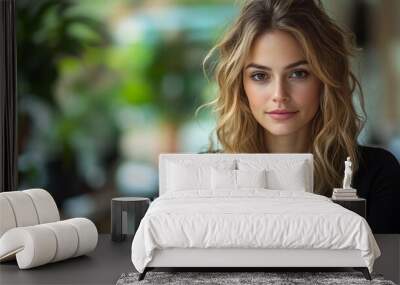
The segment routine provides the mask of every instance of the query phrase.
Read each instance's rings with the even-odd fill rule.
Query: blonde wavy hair
[[[210,64],[219,88],[217,97],[212,101],[200,106],[196,113],[203,107],[210,106],[217,115],[215,133],[225,153],[266,153],[264,137],[265,129],[257,122],[251,112],[243,84],[243,74],[244,64],[254,41],[261,35],[269,31],[278,30],[290,33],[301,45],[312,72],[319,78],[323,85],[318,111],[312,121],[312,136],[310,142],[310,151],[314,157],[314,193],[330,196],[333,188],[341,185],[346,157],[350,156],[353,163],[353,174],[357,171],[359,164],[357,138],[366,120],[362,90],[359,82],[350,69],[349,59],[356,51],[353,34],[340,28],[325,12],[320,1],[306,0],[251,0],[245,2],[237,19],[221,39],[210,51],[204,59],[203,66],[205,72],[212,56],[217,52],[217,59]],[[357,113],[352,98],[358,95],[362,116]],[[208,152],[222,151],[215,149],[211,133]],[[359,93],[354,92],[358,86]]]

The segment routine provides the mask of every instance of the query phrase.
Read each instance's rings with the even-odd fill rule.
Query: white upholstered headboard
[[[167,162],[172,161],[192,161],[197,164],[205,165],[212,165],[222,160],[243,161],[261,160],[273,164],[279,162],[302,161],[306,161],[309,170],[308,184],[310,188],[305,190],[308,192],[313,192],[313,156],[311,153],[301,154],[283,154],[245,153],[236,154],[218,153],[195,154],[183,153],[175,154],[177,153],[159,154],[159,195],[164,194],[167,190]]]

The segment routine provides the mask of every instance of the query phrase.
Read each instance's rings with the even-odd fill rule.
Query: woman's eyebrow
[[[271,68],[266,66],[261,65],[253,63],[249,63],[245,68],[246,69],[252,67],[260,69],[269,70],[271,70]],[[300,60],[296,62],[290,64],[285,67],[284,68],[284,69],[288,69],[299,65],[307,64],[309,63],[305,60]]]

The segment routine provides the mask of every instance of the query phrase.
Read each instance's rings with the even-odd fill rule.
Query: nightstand
[[[366,199],[362,198],[358,198],[356,199],[331,199],[333,202],[338,204],[345,208],[350,210],[358,214],[364,218],[366,218]]]
[[[136,231],[150,204],[150,199],[142,197],[119,197],[111,199],[111,233],[112,241],[122,241],[126,239],[127,235],[134,235]]]

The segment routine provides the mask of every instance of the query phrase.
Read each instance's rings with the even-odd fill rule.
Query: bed
[[[380,251],[369,226],[365,219],[355,213],[332,202],[329,198],[313,193],[313,158],[311,154],[161,154],[159,158],[159,197],[153,201],[141,222],[132,242],[132,262],[140,274],[139,280],[143,279],[147,271],[160,267],[234,267],[238,269],[260,267],[351,267],[363,272],[365,278],[370,280],[374,262],[380,255]]]

